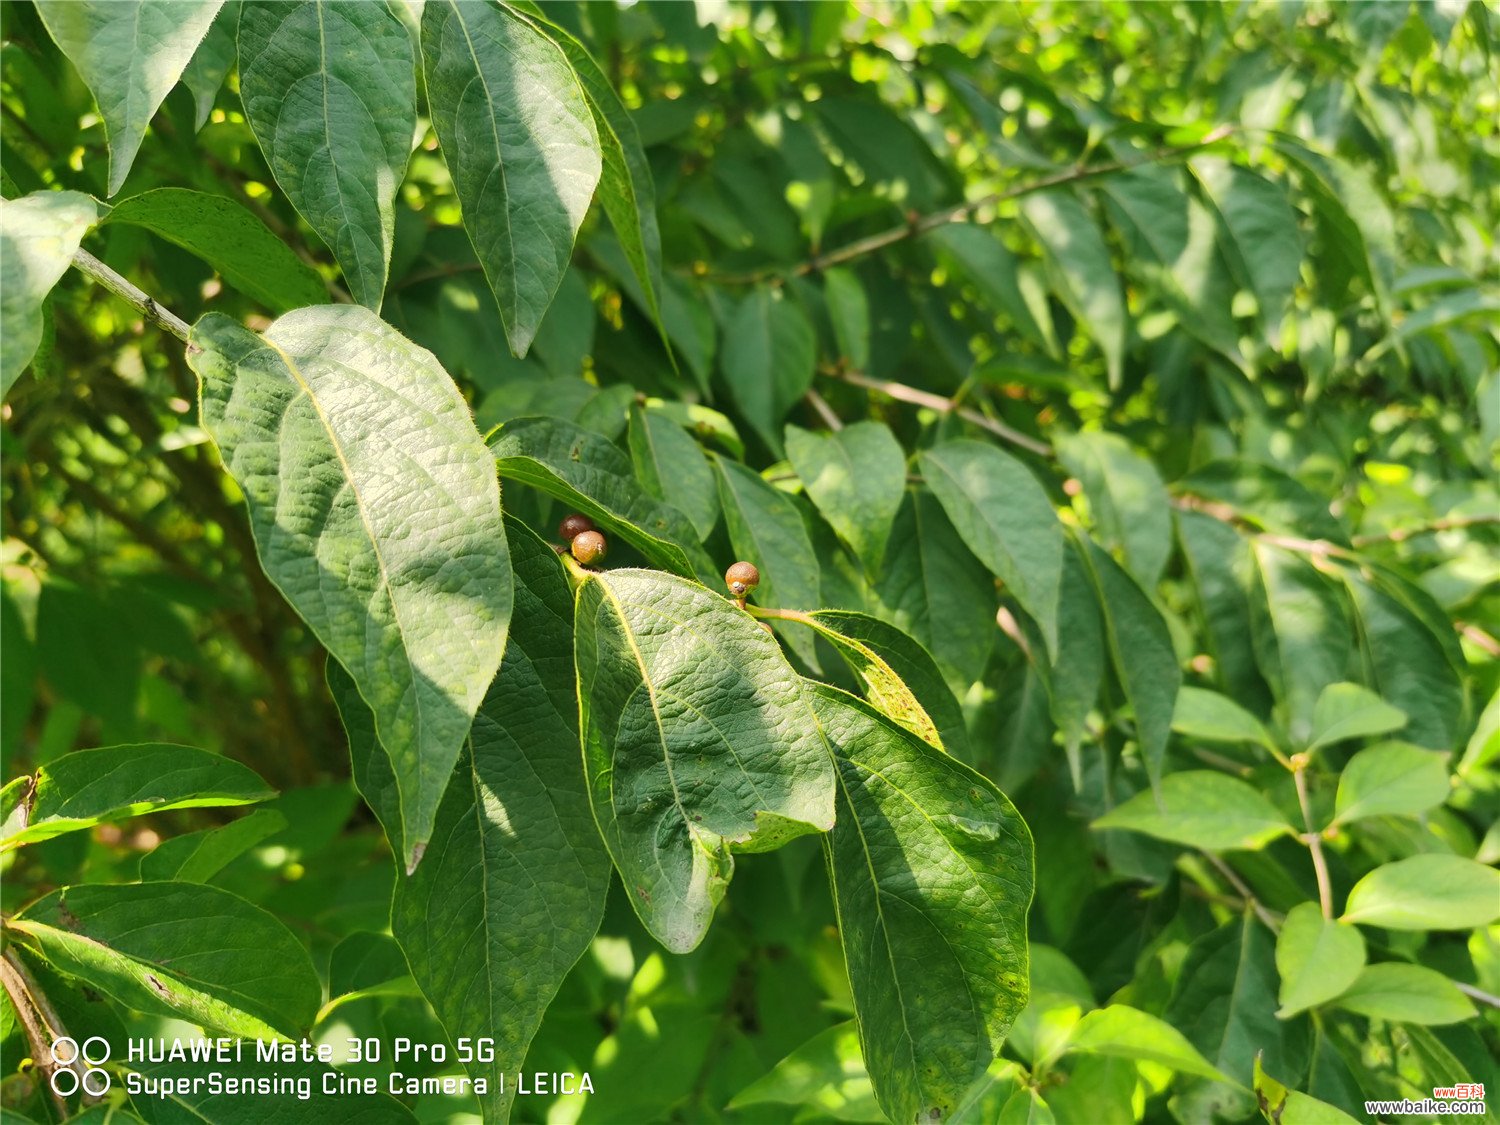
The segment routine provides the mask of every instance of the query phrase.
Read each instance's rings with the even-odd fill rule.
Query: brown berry
[[[558,527],[558,535],[566,542],[570,542],[582,532],[595,531],[597,527],[590,518],[578,513],[571,513],[563,518]]]
[[[595,530],[584,530],[576,534],[571,541],[571,553],[580,564],[589,565],[602,561],[607,552],[607,541],[601,533]]]
[[[760,581],[759,571],[753,564],[743,561],[737,561],[730,566],[725,574],[725,581],[732,595],[737,598],[743,598],[757,587]]]

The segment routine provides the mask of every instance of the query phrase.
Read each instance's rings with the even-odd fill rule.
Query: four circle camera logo
[[[50,1078],[52,1091],[63,1097],[71,1096],[81,1089],[87,1095],[99,1097],[107,1093],[111,1085],[111,1076],[101,1065],[110,1059],[111,1047],[100,1035],[87,1038],[81,1046],[73,1037],[64,1036],[53,1041],[50,1048],[51,1059],[55,1065]],[[77,1065],[81,1061],[83,1065],[81,1073]]]

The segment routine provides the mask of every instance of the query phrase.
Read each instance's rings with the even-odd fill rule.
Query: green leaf
[[[805,616],[834,645],[860,679],[872,705],[920,737],[967,761],[971,754],[964,715],[931,655],[905,632],[879,619],[857,611],[819,610]],[[903,714],[914,721],[903,721]]]
[[[752,596],[757,605],[800,611],[815,608],[821,601],[819,586],[820,567],[801,515],[793,501],[745,466],[721,457],[715,457],[720,500],[730,541],[736,556],[757,566],[761,575],[760,587]],[[804,661],[816,665],[810,637],[792,632],[789,641]]]
[[[816,433],[791,425],[785,427],[787,456],[815,506],[826,521],[872,574],[878,571],[894,519],[906,491],[906,459],[900,445],[883,422],[861,421],[829,433]]]
[[[1297,1090],[1291,1090],[1265,1072],[1257,1054],[1254,1067],[1254,1088],[1263,1116],[1269,1125],[1357,1125],[1356,1120],[1336,1107]]]
[[[1294,743],[1308,741],[1316,702],[1327,685],[1346,680],[1351,658],[1350,627],[1345,607],[1334,586],[1318,570],[1293,553],[1257,540],[1252,545],[1264,596],[1251,602],[1251,630],[1257,663],[1285,712],[1285,727]]]
[[[1328,1001],[1345,991],[1359,975],[1366,962],[1365,942],[1358,928],[1324,918],[1318,903],[1302,902],[1288,912],[1276,945],[1276,965],[1280,980],[1278,1017],[1284,1019]]]
[[[879,1122],[883,1121],[861,1053],[856,1022],[851,1020],[824,1029],[783,1058],[767,1073],[741,1090],[727,1105],[729,1110],[742,1110],[752,1106],[778,1105],[814,1107],[820,1114],[838,1121]]]
[[[1163,778],[1156,792],[1142,791],[1093,822],[1094,829],[1127,829],[1183,845],[1216,851],[1242,848],[1257,849],[1294,830],[1279,811],[1254,787],[1239,779],[1210,770],[1189,770],[1169,774]]]
[[[194,128],[200,131],[210,117],[219,93],[237,58],[236,36],[240,10],[240,4],[227,4],[220,9],[182,74],[181,83],[188,88],[194,99]]]
[[[1082,486],[1092,526],[1107,546],[1120,550],[1124,565],[1146,590],[1154,589],[1172,552],[1172,521],[1167,492],[1153,463],[1133,450],[1119,435],[1100,431],[1087,431],[1061,437],[1057,442],[1058,458]]]
[[[406,865],[414,867],[432,830],[433,818],[475,712],[500,663],[511,606],[511,576],[493,464],[456,387],[434,359],[358,305],[302,309],[280,318],[260,337],[218,313],[205,316],[193,329],[189,360],[201,378],[202,421],[217,445],[224,464],[245,495],[261,565],[326,648],[350,673],[373,711],[382,742],[393,757],[401,795]]]
[[[670,950],[683,953],[699,944],[733,873],[732,849],[763,852],[810,831],[826,831],[833,823],[833,769],[803,689],[775,642],[750,615],[695,583],[652,571],[618,570],[585,574],[578,593],[575,646],[585,770],[594,813],[632,905],[649,931]]]
[[[300,1037],[309,1031],[321,999],[321,986],[305,948],[284,924],[258,907],[226,891],[206,885],[171,882],[64,887],[35,902],[6,924],[24,935],[54,967],[139,1012],[188,1020],[224,1034],[253,1038]]]
[[[1465,692],[1459,669],[1455,669],[1443,642],[1455,636],[1448,615],[1436,610],[1437,622],[1426,621],[1403,598],[1348,574],[1347,583],[1357,613],[1363,645],[1368,654],[1373,683],[1380,695],[1410,718],[1402,731],[1406,741],[1440,750],[1451,750],[1462,736],[1461,720],[1466,708]],[[1435,624],[1440,624],[1448,636],[1442,639],[1432,631]]]
[[[920,458],[924,479],[971,550],[999,579],[1040,627],[1050,654],[1058,650],[1058,601],[1063,559],[1063,532],[1045,492],[1030,470],[1021,462],[992,445],[962,438],[925,451]]]
[[[110,156],[107,197],[116,194],[126,178],[152,117],[181,76],[219,11],[223,0],[132,0],[110,3],[76,3],[69,0],[40,0],[35,7],[53,40],[70,60],[96,99],[109,142]]]
[[[1050,354],[1057,355],[1058,348],[1049,323],[1044,331],[1020,287],[1016,259],[1004,242],[991,230],[972,223],[949,223],[935,229],[924,237],[938,249],[946,263],[972,285],[992,309],[1003,312],[1021,333]]]
[[[1471,771],[1482,768],[1500,757],[1500,690],[1496,690],[1483,711],[1469,739],[1457,771],[1459,775],[1467,777]]]
[[[1361,878],[1350,891],[1342,921],[1399,930],[1458,930],[1488,925],[1500,917],[1500,871],[1460,856],[1443,854],[1423,854],[1385,864]]]
[[[1067,1048],[1069,1052],[1116,1057],[1155,1063],[1179,1072],[1233,1084],[1232,1080],[1215,1067],[1175,1028],[1154,1016],[1126,1005],[1113,1004],[1086,1014],[1075,1027]]]
[[[983,1075],[1027,1000],[1026,914],[1034,891],[1031,835],[1013,806],[987,779],[925,743],[863,703],[829,686],[809,685],[817,721],[834,754],[839,776],[838,824],[826,842],[838,924],[852,986],[863,1054],[881,1107],[892,1121],[938,1120],[950,1115],[970,1085]],[[922,965],[920,979],[911,977],[908,966]]]
[[[777,456],[781,454],[781,422],[791,408],[797,404],[811,385],[814,372],[816,339],[811,322],[796,301],[760,285],[740,301],[726,327],[720,366],[731,396],[745,419]]]
[[[558,418],[524,417],[505,423],[487,438],[501,476],[534,487],[593,519],[601,529],[631,544],[654,565],[684,576],[700,575],[705,581],[712,581],[716,569],[698,545],[698,536],[682,512],[651,497],[636,480],[631,461],[608,439]]]
[[[1441,974],[1423,966],[1400,963],[1381,963],[1366,966],[1352,985],[1334,1000],[1337,1006],[1374,1019],[1430,1026],[1455,1023],[1474,1018],[1477,1014],[1473,1004],[1453,983]]]
[[[867,297],[857,275],[851,269],[836,267],[823,272],[824,289],[823,293],[841,357],[857,370],[867,369],[870,361],[870,313]]]
[[[1062,736],[1071,762],[1075,761],[1086,730],[1088,716],[1097,700],[1103,678],[1106,647],[1099,603],[1085,563],[1074,550],[1064,554],[1059,598],[1058,629],[1058,650],[1045,677],[1052,719]]]
[[[1191,168],[1203,184],[1223,224],[1231,263],[1255,296],[1263,330],[1273,348],[1280,348],[1282,318],[1299,281],[1304,249],[1298,215],[1282,186],[1272,183],[1247,168],[1215,158],[1193,160]]]
[[[140,878],[144,881],[208,882],[229,863],[260,842],[289,826],[286,818],[275,809],[260,809],[220,827],[169,838],[141,859]]]
[[[43,306],[47,296],[66,271],[83,238],[98,220],[99,204],[89,196],[69,191],[42,191],[17,199],[0,199],[0,395],[6,395],[33,358],[43,337]]]
[[[1034,1089],[1025,1088],[1016,1091],[1006,1102],[1001,1110],[997,1125],[1056,1125],[1056,1118],[1048,1105]]]
[[[715,473],[701,447],[681,426],[663,414],[632,405],[629,418],[628,444],[635,474],[648,493],[686,514],[700,541],[708,538],[717,523],[720,510]]]
[[[322,279],[247,209],[230,199],[181,188],[159,188],[121,201],[108,213],[105,224],[122,223],[143,227],[198,256],[220,273],[228,284],[279,313],[299,307],[323,303],[328,298]]]
[[[200,749],[157,742],[71,752],[40,768],[19,791],[12,791],[13,782],[6,787],[5,821],[0,838],[0,851],[105,823],[169,809],[252,804],[276,795],[257,774],[238,762]]]
[[[1383,701],[1379,695],[1356,683],[1340,682],[1326,686],[1314,707],[1308,752],[1345,740],[1372,736],[1396,730],[1407,724],[1407,714]]]
[[[1137,741],[1153,784],[1160,780],[1177,695],[1181,681],[1181,673],[1166,622],[1144,590],[1109,555],[1090,540],[1083,541],[1083,552],[1102,605],[1112,661],[1135,715]]]
[[[960,697],[981,677],[998,632],[995,623],[996,599],[993,580],[983,564],[972,555],[934,496],[924,489],[910,492],[894,523],[882,574],[876,588],[880,615],[921,643],[933,655],[953,691]]]
[[[1210,210],[1180,188],[1176,170],[1148,165],[1103,178],[1100,190],[1107,199],[1133,269],[1159,289],[1167,305],[1175,311],[1181,328],[1248,374],[1248,366],[1238,346],[1238,332],[1231,313],[1233,290],[1218,254],[1217,226]]]
[[[1275,745],[1261,722],[1231,699],[1218,693],[1183,685],[1179,690],[1172,722],[1172,730],[1189,738],[1209,741],[1253,743],[1268,747]]]
[[[660,242],[653,177],[634,120],[600,66],[580,42],[560,26],[529,14],[522,16],[563,51],[590,108],[600,144],[602,163],[598,194],[638,285],[646,309],[666,339],[668,337],[660,298],[663,285]]]
[[[242,5],[238,31],[240,90],[247,117],[278,185],[317,235],[332,249],[356,302],[378,312],[381,306],[394,237],[394,198],[404,176],[417,122],[415,63],[412,42],[403,24],[385,4],[350,0],[302,0],[298,2],[250,0]]]
[[[504,8],[455,0],[438,0],[423,7],[421,38],[424,72],[433,122],[475,250],[496,297],[512,352],[524,357],[568,266],[574,241],[602,172],[600,139],[588,101],[565,51],[528,21]]]
[[[1193,941],[1186,951],[1171,997],[1163,1014],[1166,1021],[1182,1032],[1208,1060],[1242,1086],[1252,1082],[1252,1064],[1258,1053],[1264,1053],[1275,1067],[1301,1066],[1309,1048],[1306,1023],[1288,1024],[1277,1020],[1272,1007],[1277,985],[1273,932],[1248,908],[1235,917]]]
[[[1384,815],[1417,815],[1445,802],[1451,791],[1446,764],[1449,755],[1399,742],[1388,742],[1372,746],[1356,754],[1341,771],[1337,793],[1335,823],[1345,823],[1365,817]]]
[[[391,922],[418,984],[454,1041],[481,1027],[496,1041],[493,1060],[468,1063],[469,1074],[489,1080],[481,1105],[486,1121],[507,1121],[517,1084],[500,1078],[518,1073],[548,1005],[599,927],[610,877],[609,860],[591,814],[579,758],[578,705],[572,655],[573,594],[556,553],[532,532],[512,520],[507,529],[515,575],[515,609],[503,665],[477,713],[464,755],[444,797],[424,861],[410,877],[398,876]],[[343,716],[361,790],[377,811],[392,807],[390,761],[374,738],[370,714],[348,681],[330,666],[330,684]],[[394,844],[401,824],[386,823]],[[504,1010],[506,1019],[495,1022],[492,1013]]]
[[[1021,214],[1042,248],[1059,298],[1091,335],[1105,358],[1110,389],[1118,388],[1123,377],[1123,365],[1127,334],[1126,307],[1109,251],[1094,217],[1076,197],[1065,189],[1030,193],[1021,199]]]

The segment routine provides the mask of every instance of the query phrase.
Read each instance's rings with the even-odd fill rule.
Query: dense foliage
[[[3,1086],[6,1120],[106,1119],[47,1044],[100,1037],[110,1121],[579,1121],[1332,1122],[1370,1119],[1364,1103],[1494,1078],[1500,1031],[1500,494],[1500,91],[1495,12],[1481,3],[1099,4],[260,2],[5,0],[0,123],[3,365]],[[326,1045],[326,1058],[225,1063],[230,1078],[308,1080],[313,1096],[143,1092],[139,1082],[197,1076],[203,1063],[129,1059],[128,1039],[210,1036]]]

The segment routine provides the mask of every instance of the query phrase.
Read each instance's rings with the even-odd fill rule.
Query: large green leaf
[[[599,64],[579,41],[561,27],[531,15],[531,22],[564,52],[592,112],[601,149],[602,167],[599,183],[599,197],[638,284],[647,311],[666,335],[660,292],[663,284],[654,183],[635,122]]]
[[[1183,685],[1179,690],[1172,722],[1172,730],[1191,739],[1226,742],[1240,742],[1274,747],[1274,742],[1261,722],[1229,698],[1219,693]]]
[[[1181,1032],[1155,1016],[1125,1005],[1113,1004],[1085,1015],[1075,1027],[1066,1048],[1071,1053],[1093,1054],[1152,1062],[1181,1072],[1224,1082],[1232,1081],[1204,1057]]]
[[[810,687],[818,725],[833,751],[839,776],[838,824],[827,841],[830,877],[866,1063],[881,1106],[893,1121],[939,1120],[950,1115],[968,1087],[984,1074],[1028,996],[1026,916],[1034,888],[1031,834],[1012,804],[986,778],[939,752],[860,701],[824,684]]]
[[[201,749],[158,743],[149,743],[71,752],[43,766],[16,789],[16,782],[7,785],[3,827],[0,831],[0,851],[104,823],[175,808],[243,805],[267,799],[275,795],[260,777],[241,763]]]
[[[1261,324],[1273,347],[1278,347],[1281,337],[1281,320],[1299,280],[1304,248],[1299,226],[1299,217],[1282,186],[1267,180],[1247,168],[1214,158],[1193,160],[1191,168],[1203,184],[1224,226],[1232,264],[1237,266],[1251,292],[1255,295]]]
[[[1315,705],[1327,685],[1347,680],[1351,658],[1350,627],[1345,607],[1332,583],[1301,556],[1258,540],[1252,545],[1263,593],[1251,602],[1252,639],[1259,667],[1285,712],[1285,726],[1294,742],[1306,742],[1310,736]]]
[[[1055,289],[1062,301],[1093,337],[1106,361],[1109,385],[1113,388],[1121,383],[1127,334],[1126,307],[1110,254],[1094,217],[1072,193],[1062,189],[1031,193],[1022,199],[1022,214],[1044,251]]]
[[[1172,773],[1163,778],[1156,792],[1142,791],[1093,822],[1096,829],[1127,829],[1188,846],[1214,850],[1261,848],[1279,836],[1295,831],[1285,818],[1254,786],[1236,778],[1210,770],[1191,770]]]
[[[67,269],[83,238],[98,220],[99,204],[92,198],[77,192],[42,191],[17,199],[0,199],[0,396],[7,393],[35,355],[43,336],[43,305],[49,293]]]
[[[775,642],[749,614],[697,584],[655,571],[619,570],[586,574],[578,593],[575,645],[585,769],[594,813],[633,907],[649,931],[675,953],[698,945],[734,871],[731,850],[766,851],[799,834],[830,829],[834,816],[833,764],[819,734],[805,691]]]
[[[872,574],[878,571],[894,518],[904,497],[906,485],[906,461],[904,453],[887,426],[877,421],[860,421],[834,432],[816,433],[793,426],[786,427],[786,454],[816,508],[827,522]]]
[[[685,514],[691,522],[700,541],[706,539],[718,521],[720,507],[715,473],[700,445],[677,422],[657,411],[649,411],[633,404],[629,418],[628,445],[636,476],[648,492]]]
[[[1500,871],[1465,857],[1448,854],[1423,854],[1385,864],[1361,878],[1349,892],[1342,921],[1399,930],[1464,929],[1488,925],[1500,917]]]
[[[1406,725],[1408,718],[1405,713],[1382,700],[1379,695],[1356,683],[1341,682],[1331,684],[1323,690],[1315,704],[1308,752],[1342,741],[1390,732]]]
[[[820,605],[820,567],[805,525],[795,503],[749,468],[725,458],[715,458],[721,504],[730,541],[738,558],[751,562],[760,570],[761,584],[752,596],[759,605],[804,612]],[[806,634],[788,631],[789,644],[810,664],[815,661],[812,645]]]
[[[426,88],[433,121],[471,239],[498,303],[512,352],[524,357],[567,268],[575,239],[602,173],[600,141],[589,102],[565,51],[521,15],[490,4],[437,0],[423,8],[421,39]]]
[[[152,117],[182,74],[221,7],[223,0],[121,0],[109,3],[77,3],[70,0],[38,0],[37,11],[52,38],[71,61],[96,99],[109,141],[110,159],[107,196],[113,196],[124,182]]]
[[[219,827],[184,834],[167,840],[141,859],[140,876],[143,881],[173,880],[187,882],[208,882],[230,862],[266,838],[287,828],[289,823],[283,814],[273,809],[260,809]]]
[[[436,360],[358,305],[302,309],[280,318],[260,337],[219,314],[208,314],[193,328],[190,361],[201,378],[203,422],[244,494],[262,567],[329,651],[349,672],[373,710],[381,742],[391,754],[400,788],[406,865],[414,866],[432,830],[434,816],[476,710],[500,664],[511,607],[511,576],[494,467],[460,394]]]
[[[155,189],[123,200],[109,212],[105,223],[126,223],[149,230],[205,260],[230,285],[278,313],[326,301],[327,293],[321,277],[246,209],[229,198],[172,187]]]
[[[653,498],[637,483],[630,460],[615,445],[602,436],[562,420],[543,417],[525,417],[506,422],[487,438],[502,477],[522,482],[560,500],[593,519],[606,533],[620,536],[656,566],[679,574],[713,580],[714,567],[699,546],[695,530],[680,511]]]
[[[1100,539],[1109,547],[1119,549],[1125,566],[1147,590],[1154,589],[1172,552],[1172,521],[1167,492],[1154,465],[1117,435],[1100,431],[1087,431],[1061,437],[1056,444],[1059,460],[1081,484],[1091,522]]]
[[[1217,226],[1211,212],[1195,198],[1182,190],[1176,169],[1149,165],[1105,178],[1100,189],[1124,241],[1128,261],[1136,272],[1160,290],[1166,303],[1176,314],[1181,328],[1248,374],[1248,368],[1238,345],[1238,332],[1230,311],[1234,288],[1218,254]]]
[[[1084,540],[1082,554],[1090,569],[1103,611],[1112,662],[1135,715],[1137,740],[1153,784],[1160,780],[1181,676],[1168,627],[1159,610],[1135,580],[1107,553],[1090,540]]]
[[[415,64],[412,42],[402,23],[385,4],[349,0],[249,1],[242,5],[238,30],[240,90],[247,117],[278,185],[316,233],[332,249],[356,302],[378,311],[382,301],[394,237],[394,198],[404,176],[417,120]]]
[[[1366,817],[1384,815],[1416,815],[1443,803],[1451,793],[1447,767],[1448,754],[1398,742],[1387,742],[1366,748],[1351,758],[1340,773],[1335,809],[1337,821],[1343,823]]]
[[[825,1029],[794,1050],[761,1077],[738,1092],[726,1108],[733,1110],[769,1105],[811,1106],[835,1120],[878,1122],[883,1121],[861,1053],[857,1027],[853,1019]]]
[[[859,371],[868,367],[870,356],[870,314],[868,298],[856,272],[845,268],[833,268],[823,272],[824,299],[841,357]]]
[[[971,550],[1001,581],[1042,630],[1049,654],[1058,650],[1058,601],[1064,552],[1062,528],[1041,485],[1023,463],[993,445],[961,438],[925,451],[921,456],[922,476]]]
[[[490,1091],[480,1099],[486,1121],[507,1121],[517,1084],[504,1076],[518,1074],[543,1015],[571,967],[588,947],[603,914],[610,862],[589,807],[579,755],[578,712],[572,648],[573,595],[556,553],[526,528],[512,521],[507,529],[515,575],[515,607],[504,662],[474,721],[466,750],[442,803],[424,862],[410,877],[398,876],[391,924],[420,987],[454,1041],[481,1028],[496,1041],[494,1059],[469,1063],[470,1074],[487,1077]],[[358,783],[377,812],[392,806],[390,762],[375,738],[369,712],[347,679],[330,665],[330,682],[348,730]],[[398,847],[401,824],[386,822],[386,830]]]
[[[182,75],[181,82],[192,93],[194,101],[194,127],[199,130],[207,123],[219,93],[237,58],[236,35],[240,11],[240,4],[228,4],[221,7],[209,29],[197,48]]]
[[[1475,1006],[1450,980],[1432,969],[1417,965],[1397,963],[1379,963],[1366,966],[1351,986],[1335,999],[1337,1006],[1374,1019],[1422,1025],[1438,1025],[1462,1022],[1476,1017]]]
[[[1279,1022],[1274,1009],[1277,981],[1273,934],[1248,908],[1224,924],[1193,941],[1185,955],[1163,1018],[1183,1033],[1212,1064],[1243,1086],[1251,1085],[1253,1061],[1262,1054],[1268,1064],[1286,1072],[1303,1065],[1308,1048],[1306,1023]]]
[[[1318,903],[1302,902],[1288,912],[1276,945],[1276,965],[1280,979],[1278,1016],[1284,1019],[1336,997],[1351,985],[1363,969],[1366,959],[1365,944],[1359,928],[1324,918]]]
[[[22,934],[52,965],[136,1011],[188,1020],[224,1034],[253,1038],[300,1037],[309,1031],[321,999],[321,986],[305,948],[285,925],[264,910],[226,891],[197,883],[154,882],[118,885],[102,884],[59,888],[31,905],[6,925]]]
[[[992,309],[1003,312],[1021,333],[1051,353],[1057,353],[1056,340],[1052,337],[1050,324],[1040,324],[1020,287],[1017,263],[1014,255],[995,232],[972,223],[949,223],[937,228],[924,237],[939,250],[948,264],[973,286]]]
[[[1253,1070],[1254,1087],[1263,1117],[1269,1125],[1357,1125],[1356,1120],[1336,1107],[1302,1092],[1290,1089],[1263,1070],[1260,1057],[1256,1057]]]
[[[816,340],[812,324],[799,305],[789,297],[761,285],[740,301],[726,326],[720,365],[731,395],[744,418],[774,452],[781,453],[781,422],[791,408],[801,399],[812,383],[816,353]]]
[[[841,610],[817,610],[806,617],[834,645],[860,679],[871,702],[884,713],[929,742],[934,742],[963,760],[969,760],[971,753],[963,712],[931,655],[907,634],[885,621],[860,612]],[[904,721],[901,715],[909,715],[913,721]]]
[[[995,622],[996,602],[993,580],[983,564],[969,551],[935,497],[926,490],[909,491],[907,501],[896,516],[882,574],[876,588],[880,615],[914,638],[932,653],[953,691],[961,697],[981,676],[998,632]]]

